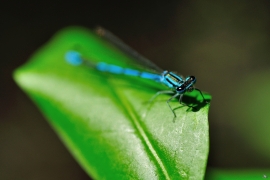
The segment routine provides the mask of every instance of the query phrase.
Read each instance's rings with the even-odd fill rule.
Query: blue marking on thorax
[[[165,80],[161,81],[159,81],[170,88],[171,88],[175,87],[167,81]]]
[[[183,79],[179,76],[172,72],[165,71],[162,73],[162,77],[160,82],[171,88],[175,87],[179,87],[180,86],[184,83]]]

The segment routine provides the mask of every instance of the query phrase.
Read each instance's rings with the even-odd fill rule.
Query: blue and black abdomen
[[[87,66],[89,66],[98,70],[102,72],[107,72],[121,75],[121,74],[125,75],[138,77],[146,79],[155,80],[153,81],[161,82],[162,76],[159,74],[157,74],[146,72],[141,71],[129,68],[122,67],[115,65],[110,64],[103,62],[99,62],[95,64],[93,62],[87,61],[86,61],[82,58],[80,53],[76,51],[70,51],[66,53],[65,58],[67,62],[75,66],[78,66],[84,64]]]
[[[161,76],[158,74],[157,74],[146,72],[141,71],[129,68],[126,68],[115,65],[104,63],[106,62],[100,62],[98,63],[97,63],[95,68],[100,71],[105,72],[109,72],[115,74],[121,74],[131,76],[135,76],[146,79],[149,79],[160,82]]]

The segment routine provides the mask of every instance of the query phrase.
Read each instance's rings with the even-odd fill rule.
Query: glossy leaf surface
[[[192,179],[196,180],[203,179],[207,160],[209,144],[208,129],[208,121],[207,117],[209,106],[207,105],[195,112],[186,107],[181,105],[176,100],[171,103],[178,117],[173,121],[173,115],[166,103],[170,96],[166,95],[159,95],[152,103],[148,102],[157,91],[167,89],[158,83],[133,77],[103,73],[91,68],[81,66],[75,67],[66,63],[64,59],[65,53],[70,50],[76,50],[82,53],[85,58],[95,62],[103,61],[109,63],[126,67],[144,69],[132,59],[107,42],[103,40],[92,32],[86,29],[74,27],[62,30],[46,45],[42,48],[23,66],[16,70],[14,77],[19,86],[28,94],[41,110],[70,151],[88,173],[95,179]]]

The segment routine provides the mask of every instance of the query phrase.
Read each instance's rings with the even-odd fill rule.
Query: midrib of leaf
[[[120,92],[121,90],[115,86],[110,86],[116,88],[113,88],[113,93],[115,93],[118,98],[119,103],[122,107],[122,108],[125,112],[125,113],[132,122],[135,128],[142,139],[143,143],[146,147],[146,149],[149,149],[148,153],[153,157],[155,161],[154,161],[157,166],[163,174],[166,180],[170,180],[170,178],[167,170],[163,162],[159,156],[153,145],[153,141],[152,143],[151,141],[142,125],[141,126],[139,115],[134,109],[130,102],[125,97],[121,95],[122,93]]]

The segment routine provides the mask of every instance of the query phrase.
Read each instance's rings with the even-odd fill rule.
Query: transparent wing
[[[95,27],[95,32],[100,36],[104,38],[109,41],[121,50],[130,56],[134,58],[141,64],[148,67],[149,68],[158,72],[163,72],[163,70],[148,59],[141,55],[136,51],[127,45],[119,38],[109,31],[101,27],[97,27],[96,29]]]

